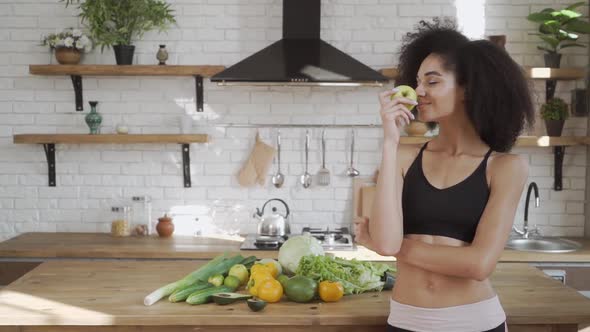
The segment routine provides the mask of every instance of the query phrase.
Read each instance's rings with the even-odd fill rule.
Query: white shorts
[[[387,321],[389,325],[408,330],[419,332],[443,331],[464,332],[479,332],[494,329],[506,321],[506,316],[497,296],[475,303],[449,307],[439,308],[426,308],[413,306],[400,303],[392,299],[390,301],[390,313]]]

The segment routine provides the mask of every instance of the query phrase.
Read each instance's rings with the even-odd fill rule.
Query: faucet
[[[540,207],[540,200],[538,192],[538,187],[535,182],[531,182],[528,187],[525,203],[524,222],[522,231],[518,230],[513,224],[513,230],[523,238],[528,239],[531,233],[535,233],[538,234],[538,231],[536,229],[532,231],[534,232],[529,232],[528,221],[528,211],[531,191],[534,189],[535,197],[535,207]]]

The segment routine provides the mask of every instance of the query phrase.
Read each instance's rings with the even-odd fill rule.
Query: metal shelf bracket
[[[56,186],[56,178],[55,155],[55,144],[51,143],[47,143],[49,144],[43,144],[46,156],[48,168],[48,184],[51,188]]]
[[[203,104],[203,78],[201,75],[197,75],[193,77],[195,77],[196,89],[196,111],[198,112],[202,112],[204,111]]]
[[[565,146],[555,146],[554,149],[554,191],[560,191],[564,188],[562,186],[563,166],[563,162],[565,150]]]
[[[185,143],[181,145],[182,147],[183,170],[184,182],[184,187],[187,188],[191,187],[191,183],[190,164],[190,145]]]
[[[71,78],[75,93],[75,99],[76,111],[83,111],[83,96],[82,77],[79,75],[71,75]]]

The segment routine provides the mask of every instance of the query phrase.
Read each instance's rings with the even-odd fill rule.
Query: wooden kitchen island
[[[177,280],[203,263],[184,261],[50,261],[42,264],[0,291],[0,331],[97,331],[171,331],[175,332],[196,331],[384,331],[389,308],[389,292],[369,293],[344,297],[339,303],[314,302],[303,305],[285,300],[269,305],[261,312],[251,312],[243,301],[222,307],[214,304],[192,306],[182,302],[173,304],[164,299],[150,307],[143,306],[143,299],[147,294],[166,283]],[[590,300],[558,282],[547,277],[541,272],[527,264],[511,263],[500,263],[491,278],[507,314],[510,332],[536,331],[541,332],[557,331],[562,332],[577,331],[578,324],[590,323]]]

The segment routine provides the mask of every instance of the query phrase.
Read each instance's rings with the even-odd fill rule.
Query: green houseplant
[[[96,45],[101,47],[101,51],[112,46],[115,52],[117,64],[132,64],[134,49],[133,40],[140,39],[144,33],[156,29],[161,32],[166,30],[170,25],[176,22],[169,4],[162,0],[60,0],[67,5],[78,3],[82,22],[88,29]]]
[[[526,19],[532,22],[539,23],[538,32],[532,34],[538,36],[543,41],[543,45],[537,46],[538,49],[545,51],[545,65],[549,67],[558,68],[561,57],[560,50],[570,47],[584,47],[586,46],[576,42],[581,34],[590,34],[590,23],[581,20],[582,14],[574,9],[585,4],[585,2],[577,2],[563,9],[557,10],[550,8],[546,8],[539,12],[530,13]]]
[[[548,135],[551,136],[561,136],[561,135],[565,121],[568,117],[568,106],[564,100],[560,98],[553,98],[544,103],[541,107],[541,117],[544,119]]]

